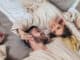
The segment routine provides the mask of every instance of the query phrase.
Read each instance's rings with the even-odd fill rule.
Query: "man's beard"
[[[48,37],[44,37],[40,36],[42,37],[34,37],[35,42],[37,43],[41,43],[45,44],[49,43]]]
[[[68,27],[66,25],[64,28],[63,34],[59,36],[62,37],[70,37],[72,34]],[[49,32],[49,36],[50,38],[57,37],[57,35],[55,35],[55,34],[51,32],[50,34]]]
[[[48,37],[43,38],[39,37],[34,37],[34,41],[37,43],[43,43],[44,45],[49,43]],[[26,42],[24,39],[23,41],[25,44],[26,45],[30,48],[31,48],[29,41]]]

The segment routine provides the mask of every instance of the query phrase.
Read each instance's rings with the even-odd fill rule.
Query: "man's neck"
[[[48,48],[42,43],[36,43],[34,42],[30,44],[33,51],[40,50],[46,50]]]

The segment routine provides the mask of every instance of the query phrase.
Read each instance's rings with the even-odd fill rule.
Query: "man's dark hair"
[[[23,42],[28,48],[32,48],[31,47],[28,41],[26,42],[24,39]]]
[[[70,37],[72,34],[68,27],[66,25],[64,28],[64,31],[62,35],[60,36],[63,37]],[[50,38],[57,37],[54,33],[50,32],[49,35]]]
[[[32,26],[24,32],[29,33],[32,31],[32,29],[37,28],[39,27],[36,26]]]

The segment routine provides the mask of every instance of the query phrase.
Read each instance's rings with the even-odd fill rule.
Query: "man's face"
[[[33,28],[31,31],[32,36],[41,40],[43,40],[47,38],[44,32],[43,32],[38,28]]]
[[[63,25],[62,21],[53,20],[49,22],[50,31],[56,35],[57,36],[61,36],[63,34],[64,30],[64,23]]]

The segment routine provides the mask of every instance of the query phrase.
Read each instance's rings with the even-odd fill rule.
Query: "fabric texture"
[[[33,19],[32,18],[32,15],[26,11],[25,10],[19,2],[18,0],[13,0],[15,1],[9,0],[2,0],[0,3],[0,9],[9,19],[13,24],[12,30],[13,29],[20,28],[21,25],[24,25],[25,26],[28,20],[28,22],[29,24],[29,20]]]
[[[29,57],[27,57],[24,59],[22,60],[33,60],[31,59],[36,60],[80,60],[80,57],[76,54],[68,49],[62,41],[61,38],[55,38],[57,39],[53,39],[53,41],[49,44],[47,45],[48,49],[46,50],[40,50],[32,52]]]
[[[7,56],[6,47],[5,45],[0,45],[0,60],[5,60]]]
[[[75,53],[66,47],[66,46],[63,42],[61,38],[53,38],[53,42],[52,42],[48,45],[47,45],[50,50],[51,51],[59,56],[60,56],[64,59],[62,60],[67,60],[65,59],[70,60],[80,60],[80,57]]]
[[[61,12],[57,9],[59,8],[57,8],[50,3],[45,0],[44,1],[42,0],[19,0],[21,1],[17,0],[13,0],[15,1],[9,0],[4,1],[6,0],[4,0],[0,2],[0,9],[9,19],[12,23],[13,24],[12,29],[13,32],[16,33],[16,29],[19,28],[23,27],[24,31],[25,30],[29,27],[33,25],[36,25],[42,27],[40,28],[45,28],[46,24],[48,28],[48,20],[49,20],[54,16],[55,18],[56,14],[56,13],[60,13]],[[7,4],[8,5],[5,4],[6,2]],[[31,12],[29,12],[30,9]]]
[[[9,49],[8,54],[9,54],[9,58],[11,59],[8,60],[20,60],[24,58],[24,57],[29,55],[29,52],[32,50],[28,48],[27,45],[26,46],[22,40],[21,41],[19,37],[10,31],[12,24],[9,19],[5,16],[6,15],[1,12],[0,13],[0,30],[1,32],[5,32],[7,35],[7,37],[5,43],[6,47],[10,48]],[[11,57],[12,58],[10,58],[10,57]]]
[[[40,7],[33,12],[33,20],[36,22],[33,22],[33,25],[36,25],[40,27],[40,28],[46,29],[47,27],[47,30],[49,26],[48,25],[48,24],[51,19],[61,15],[61,11],[53,5],[48,2],[45,2],[41,4]],[[36,12],[36,10],[37,10],[37,11]],[[44,27],[45,27],[46,28],[44,28]]]
[[[22,59],[25,60],[62,60],[62,58],[58,56],[55,55],[57,54],[54,54],[48,51],[40,50],[38,51],[32,52],[28,58]]]
[[[54,4],[63,11],[67,11],[72,5],[73,7],[73,4],[77,1],[75,0],[48,0],[53,4]]]
[[[0,7],[2,12],[6,14],[7,17],[8,15],[8,17],[12,23],[13,24],[12,29],[13,32],[16,33],[15,29],[16,30],[18,28],[23,28],[23,30],[25,30],[29,27],[33,25],[40,26],[40,28],[44,29],[48,28],[48,21],[52,18],[56,16],[61,14],[60,10],[53,5],[47,1],[46,0],[42,1],[44,0],[38,0],[40,1],[36,0],[33,2],[33,0],[29,0],[31,1],[27,0],[30,2],[28,2],[24,0],[23,0],[24,2],[23,1],[24,4],[22,5],[21,6],[22,3],[18,1],[20,0],[13,0],[15,1],[7,0],[9,1],[5,0],[7,1],[4,0],[0,2]],[[26,4],[26,7],[25,8],[23,7],[24,5],[25,4]],[[7,5],[4,4],[7,3]],[[28,11],[31,10],[31,12]],[[25,3],[30,3],[28,4]],[[30,5],[31,4],[33,5]]]

